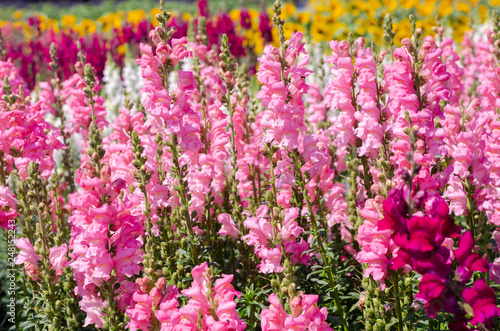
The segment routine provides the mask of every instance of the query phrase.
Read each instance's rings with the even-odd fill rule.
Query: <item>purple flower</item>
[[[383,203],[383,207],[385,214],[384,219],[380,220],[378,224],[379,229],[383,230],[388,229],[396,229],[400,230],[404,226],[405,220],[405,216],[407,216],[409,210],[408,205],[405,200],[401,191],[396,189],[392,189],[389,193],[388,197]]]
[[[485,279],[480,279],[474,282],[473,288],[466,288],[462,293],[462,295],[465,300],[472,308],[475,316],[470,321],[471,324],[475,325],[479,323],[485,324],[488,328],[492,326],[494,317],[500,316],[500,308],[497,307],[494,290],[486,283]]]
[[[474,245],[474,240],[470,231],[468,231],[463,234],[458,248],[454,252],[458,265],[455,278],[459,281],[464,283],[469,281],[474,271],[487,272],[488,268],[488,262],[485,260],[480,258],[478,254],[472,254],[472,249]]]

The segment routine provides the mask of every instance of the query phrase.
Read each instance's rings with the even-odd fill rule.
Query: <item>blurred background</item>
[[[0,0],[0,29],[3,36],[2,47],[6,57],[20,68],[20,73],[31,89],[50,72],[47,65],[50,61],[49,48],[55,42],[60,62],[60,76],[66,78],[73,74],[78,51],[77,42],[81,43],[89,61],[97,71],[98,77],[102,78],[106,63],[112,63],[120,68],[140,56],[139,44],[149,42],[148,33],[158,22],[155,17],[159,12],[159,0]],[[472,26],[485,23],[491,15],[493,9],[500,8],[500,0],[304,0],[288,1],[282,0],[282,16],[286,21],[284,28],[286,39],[294,32],[302,32],[306,40],[326,53],[329,49],[328,42],[335,39],[347,39],[350,32],[355,37],[362,36],[368,41],[383,45],[384,19],[387,14],[391,14],[396,45],[402,38],[410,36],[409,14],[413,14],[425,35],[434,35],[440,25],[457,43],[461,43],[465,34]],[[178,28],[174,38],[179,38],[186,35],[195,38],[199,27],[199,18],[204,17],[209,47],[219,47],[221,34],[228,34],[232,55],[246,58],[250,69],[255,66],[257,57],[263,50],[265,44],[278,42],[278,33],[272,22],[272,0],[182,0],[170,1],[166,0],[165,9],[173,13],[168,25]]]

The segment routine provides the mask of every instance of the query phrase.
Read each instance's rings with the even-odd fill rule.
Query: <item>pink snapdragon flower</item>
[[[14,194],[13,194],[7,186],[0,185],[0,228],[8,228],[12,229],[12,224],[8,222],[15,219],[18,215],[17,210],[17,205],[18,201]]]
[[[201,320],[203,330],[231,330],[242,331],[246,329],[246,323],[239,316],[236,310],[235,296],[240,297],[242,293],[235,291],[231,283],[234,275],[223,275],[213,283],[213,277],[209,271],[207,263],[206,262],[192,269],[193,281],[190,288],[182,291],[182,294],[190,298],[189,302],[185,306],[178,308],[179,304],[177,299],[178,295],[178,289],[174,287],[167,288],[160,305],[160,310],[156,311],[155,315],[161,323],[161,330],[196,330]]]
[[[222,228],[220,229],[218,233],[223,236],[227,236],[228,235],[232,237],[234,239],[238,239],[239,237],[239,231],[237,227],[236,226],[234,221],[230,215],[226,213],[222,213],[217,216],[218,221],[222,224]]]
[[[374,280],[382,281],[387,274],[387,268],[389,264],[388,254],[391,241],[391,229],[380,229],[377,224],[382,217],[381,195],[374,199],[368,199],[365,203],[364,208],[359,211],[361,217],[365,219],[364,223],[358,228],[357,240],[362,249],[356,256],[359,262],[367,263],[368,267],[364,271],[365,277],[372,276]]]
[[[292,312],[292,314],[288,314],[283,308],[276,294],[272,293],[268,298],[270,304],[270,308],[261,310],[261,326],[263,331],[286,330],[333,330],[326,321],[328,314],[326,308],[324,307],[320,309],[316,305],[319,298],[317,295],[308,295],[302,294],[298,297],[293,298],[290,304]]]
[[[356,53],[355,68],[358,75],[357,80],[359,88],[359,92],[356,97],[356,103],[361,106],[359,111],[354,112],[354,118],[359,122],[355,132],[356,136],[361,139],[362,143],[358,153],[359,155],[374,158],[378,156],[383,136],[383,130],[380,121],[380,110],[378,105],[377,86],[376,76],[377,70],[375,61],[370,48],[359,48]],[[365,41],[361,39],[361,45]]]
[[[330,108],[334,110],[341,110],[338,116],[331,119],[334,124],[334,131],[336,134],[335,144],[340,147],[355,143],[355,135],[354,130],[355,124],[355,120],[354,116],[355,110],[352,103],[352,78],[354,71],[354,67],[351,56],[349,52],[350,45],[345,41],[330,41],[330,48],[333,50],[331,56],[327,57],[325,61],[332,64],[331,72],[333,77],[332,81],[328,85],[331,102]]]
[[[309,57],[304,49],[304,45],[301,41],[303,36],[301,32],[292,34],[284,59],[288,66],[282,69],[279,60],[279,50],[271,45],[265,47],[263,56],[259,58],[260,65],[257,74],[257,78],[262,85],[261,89],[257,94],[257,98],[261,99],[263,104],[266,109],[260,123],[265,131],[263,139],[266,143],[278,144],[282,148],[286,148],[292,150],[298,147],[299,143],[299,132],[305,129],[304,122],[305,108],[301,95],[306,93],[308,88],[304,78],[311,73],[306,67],[309,61]],[[282,80],[281,73],[283,70],[283,78],[288,80],[288,83]],[[305,56],[300,57],[301,53]],[[298,57],[299,61],[295,63]]]
[[[474,282],[473,288],[466,288],[462,293],[465,300],[473,309],[474,315],[470,322],[472,325],[476,325],[480,323],[484,324],[488,328],[493,327],[495,317],[500,316],[500,308],[496,304],[496,300],[494,290],[486,283],[485,279],[479,279]]]
[[[36,253],[29,239],[25,238],[15,239],[15,244],[17,248],[21,250],[18,255],[14,260],[15,264],[18,264],[29,263],[35,266],[36,267],[38,267],[38,262],[40,259],[38,255]]]
[[[62,246],[56,247],[58,246],[52,247],[50,248],[49,259],[50,262],[52,266],[56,272],[56,276],[58,277],[63,274],[63,269],[69,267],[69,262],[67,258],[68,248],[69,247],[65,244],[60,245]]]
[[[278,225],[273,228],[268,218],[268,214],[269,208],[265,205],[261,205],[256,212],[256,217],[248,217],[244,222],[244,226],[249,229],[249,233],[241,238],[249,245],[254,246],[254,250],[257,256],[262,259],[258,266],[261,273],[278,273],[283,271],[283,266],[281,265],[282,253],[282,246],[284,246],[284,251],[290,255],[290,261],[294,264],[298,262],[308,264],[310,257],[303,252],[309,250],[309,244],[303,240],[297,241],[298,236],[305,231],[295,222],[299,215],[299,208],[292,208],[285,210],[283,218],[284,220],[283,225]],[[274,232],[280,232],[282,241],[276,245],[273,241]]]

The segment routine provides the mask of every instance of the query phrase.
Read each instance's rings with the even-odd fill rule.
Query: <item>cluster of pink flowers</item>
[[[280,50],[270,45],[265,47],[263,56],[259,58],[260,65],[257,74],[257,79],[263,84],[261,89],[257,94],[257,98],[262,99],[262,104],[266,109],[259,123],[265,131],[263,139],[265,143],[273,142],[283,148],[294,149],[299,146],[299,132],[305,130],[304,122],[305,110],[302,97],[308,90],[305,79],[311,72],[305,68],[309,61],[309,57],[305,51],[302,41],[303,34],[299,32],[293,34],[290,40],[282,63],[280,63]]]
[[[240,292],[235,291],[231,283],[234,275],[226,275],[214,281],[212,274],[206,262],[193,268],[192,273],[193,280],[191,287],[180,292],[189,299],[188,303],[181,307],[179,301],[179,289],[175,286],[165,286],[165,279],[161,278],[154,284],[147,278],[138,278],[136,282],[140,290],[133,294],[134,306],[126,310],[131,319],[129,325],[130,330],[146,330],[151,326],[152,308],[155,310],[154,315],[161,324],[161,330],[198,330],[233,330],[240,331],[246,329],[246,324],[240,318],[236,310],[235,296],[240,297]]]
[[[3,166],[6,172],[2,168],[2,175],[8,174],[15,168],[19,171],[19,175],[25,180],[27,176],[27,167],[30,161],[36,162],[40,164],[41,174],[44,178],[48,178],[53,170],[54,162],[52,155],[54,150],[60,149],[65,146],[58,140],[59,134],[58,130],[53,130],[53,126],[48,123],[44,120],[45,111],[42,106],[42,101],[26,104],[20,97],[9,106],[4,99],[0,100],[0,149],[3,154]],[[25,97],[30,93],[22,79],[20,79],[18,69],[9,62],[0,61],[0,78],[2,82],[6,79],[8,79],[12,95],[18,95],[21,88]],[[0,96],[5,96],[5,90],[0,90]]]
[[[331,73],[312,72],[302,33],[297,32],[277,47],[266,45],[255,77],[261,85],[251,84],[252,73],[244,72],[238,60],[230,57],[225,37],[220,55],[198,35],[192,42],[162,24],[148,33],[149,43],[140,45],[141,56],[137,60],[144,83],[139,106],[127,101],[112,123],[106,122],[105,98],[98,95],[101,85],[87,64],[75,63],[75,74],[61,81],[41,82],[31,97],[19,72],[10,62],[0,62],[0,228],[11,228],[16,221],[17,264],[23,265],[30,284],[52,285],[44,298],[48,313],[69,297],[82,312],[81,326],[138,330],[246,330],[261,326],[262,330],[331,330],[339,323],[347,331],[364,315],[367,329],[376,322],[382,330],[396,318],[400,331],[403,321],[437,317],[444,312],[455,319],[445,323],[451,330],[492,329],[500,314],[493,282],[500,282],[500,116],[500,69],[492,31],[478,41],[466,37],[462,64],[450,38],[420,38],[420,30],[391,53],[366,47],[363,39],[330,42],[332,53],[325,59]],[[67,141],[77,138],[82,149],[76,164],[59,160],[55,151],[67,149],[66,158],[76,153]],[[242,11],[241,26],[248,26],[249,12]],[[227,16],[212,24],[227,29]],[[405,284],[418,278],[418,289]],[[362,293],[356,306],[353,293]],[[199,12],[209,15],[203,2]],[[58,127],[47,122],[55,117]]]
[[[290,255],[290,261],[294,264],[299,262],[307,265],[310,258],[306,251],[310,248],[308,243],[301,238],[299,242],[295,241],[304,230],[297,224],[296,220],[299,215],[299,208],[290,208],[284,212],[283,223],[281,226],[274,226],[270,223],[268,214],[269,208],[266,206],[261,206],[257,211],[255,217],[248,217],[244,223],[245,227],[249,229],[249,234],[243,237],[247,244],[253,246],[256,254],[263,261],[258,265],[260,273],[279,273],[283,271],[283,266],[281,265],[282,251]],[[269,243],[276,237],[275,231],[278,231],[282,240],[276,247],[269,247]]]
[[[361,110],[354,113],[354,117],[358,123],[355,133],[358,138],[362,140],[362,145],[357,153],[361,156],[367,155],[373,158],[378,156],[381,144],[383,133],[382,126],[380,122],[380,110],[378,106],[376,77],[377,71],[376,64],[370,48],[363,48],[362,40],[360,37],[358,44],[360,46],[357,50],[355,62],[355,67],[357,74],[357,83],[360,90],[356,97],[356,103],[361,106]]]
[[[316,306],[318,299],[318,295],[310,295],[302,294],[299,296],[293,298],[290,303],[291,314],[286,312],[277,296],[273,293],[268,298],[270,305],[269,309],[263,309],[261,313],[262,325],[262,331],[285,330],[322,330],[326,331],[333,330],[326,322],[327,312],[325,308],[320,308]]]
[[[5,229],[14,227],[9,227],[9,221],[13,221],[18,215],[17,210],[17,204],[18,202],[14,194],[11,192],[9,188],[2,185],[0,185],[0,227]]]

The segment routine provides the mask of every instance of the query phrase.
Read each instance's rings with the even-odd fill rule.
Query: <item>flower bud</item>
[[[159,45],[158,44],[161,40],[160,36],[159,35],[156,31],[157,30],[152,30],[149,32],[149,36],[155,45]]]
[[[157,287],[153,287],[150,292],[149,295],[151,297],[152,303],[154,307],[157,307],[161,299],[162,295],[162,294],[159,288]]]
[[[235,84],[235,79],[230,71],[226,71],[224,75],[224,79],[225,83],[228,87],[233,87]]]
[[[106,184],[109,180],[111,176],[111,170],[109,164],[104,164],[104,165],[101,169],[101,177],[103,181],[104,184]]]
[[[158,43],[156,50],[158,57],[163,64],[165,64],[171,53],[170,47],[164,43],[163,42],[159,42],[161,43]]]
[[[164,277],[160,277],[155,284],[155,286],[162,290],[164,289],[165,285],[166,284],[165,279]]]
[[[75,69],[77,73],[81,76],[83,76],[83,66],[81,62],[79,61],[78,60],[75,64]]]

